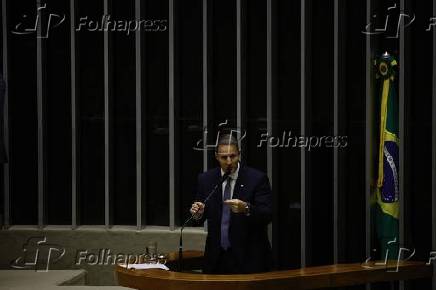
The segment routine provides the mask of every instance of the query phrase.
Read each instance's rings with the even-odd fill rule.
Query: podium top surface
[[[424,262],[412,261],[389,261],[385,264],[380,262],[340,264],[311,267],[289,270],[250,274],[224,275],[199,274],[160,270],[156,269],[148,270],[130,270],[120,267],[115,268],[120,285],[144,290],[153,289],[205,289],[209,290],[220,289],[261,289],[311,289],[357,285],[375,282],[404,280],[431,277],[433,273],[433,267]],[[197,258],[200,254],[193,252],[184,254],[187,260],[191,258]]]

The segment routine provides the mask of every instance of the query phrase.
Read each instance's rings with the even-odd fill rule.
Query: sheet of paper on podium
[[[160,269],[168,271],[169,269],[168,267],[163,264],[155,263],[157,264],[144,263],[140,264],[127,264],[127,267],[126,264],[118,264],[122,267],[130,269],[144,270],[145,269]]]

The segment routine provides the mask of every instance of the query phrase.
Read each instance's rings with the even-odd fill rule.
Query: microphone
[[[222,182],[223,182],[228,178],[231,173],[231,169],[228,169],[224,174],[222,177]]]
[[[204,200],[204,201],[202,202],[205,206],[207,202],[212,196],[215,192],[218,187],[224,183],[224,181],[226,181],[230,174],[230,172],[228,169],[227,173],[226,171],[222,177],[221,181],[217,184],[215,186],[211,192],[209,194]],[[194,217],[197,212],[196,212],[191,216]]]
[[[182,236],[183,230],[190,221],[194,218],[197,213],[199,209],[194,213],[187,219],[185,221],[182,226],[180,230],[179,244],[179,248],[178,271],[182,272],[183,248],[183,234]],[[203,201],[204,206],[217,190],[219,188],[217,187],[222,185],[224,181],[226,181],[230,174],[231,174],[231,170],[227,170],[222,177],[219,183],[214,186],[214,187],[208,195]]]

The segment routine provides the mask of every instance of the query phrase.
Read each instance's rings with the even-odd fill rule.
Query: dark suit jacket
[[[240,269],[236,269],[237,272],[244,273],[264,272],[271,269],[272,261],[271,247],[268,239],[267,228],[272,218],[272,194],[268,178],[264,173],[252,168],[241,165],[239,171],[232,198],[241,200],[251,203],[250,215],[231,213],[231,217],[229,231],[229,237],[233,253],[236,257],[240,265]],[[206,242],[203,272],[208,273],[213,273],[220,253],[221,219],[222,209],[222,186],[220,185],[215,193],[206,203],[204,215],[200,221],[208,220],[208,234]],[[198,186],[196,200],[203,201],[221,179],[221,172],[219,167],[208,171],[199,175],[198,180]]]

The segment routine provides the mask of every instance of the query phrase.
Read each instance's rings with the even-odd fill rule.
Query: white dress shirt
[[[233,194],[236,181],[237,180],[240,166],[239,162],[238,165],[237,169],[233,173],[229,175],[231,184],[230,185],[230,199],[234,198],[233,197]],[[223,182],[222,187],[222,195],[224,195],[225,188],[227,184],[228,180],[227,180]],[[225,172],[221,169],[221,176],[224,176]]]

